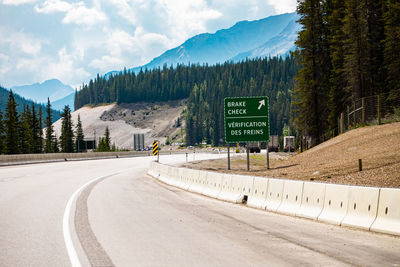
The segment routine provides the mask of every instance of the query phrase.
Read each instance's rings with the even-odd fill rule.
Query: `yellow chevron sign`
[[[153,144],[153,154],[154,156],[158,155],[158,149],[159,151],[158,145],[158,141],[154,141]]]

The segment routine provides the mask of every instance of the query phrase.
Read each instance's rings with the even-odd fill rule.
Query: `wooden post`
[[[378,123],[380,126],[381,122],[381,102],[380,95],[378,95],[378,104],[377,108],[378,114]]]
[[[363,96],[362,101],[362,123],[365,123],[365,99]]]
[[[347,122],[348,122],[347,126],[349,129],[350,125],[350,109],[348,105],[347,107]]]
[[[345,129],[344,124],[344,114],[342,111],[340,119],[340,133],[343,134],[345,132],[344,127]]]
[[[362,159],[359,159],[359,171],[362,171]]]

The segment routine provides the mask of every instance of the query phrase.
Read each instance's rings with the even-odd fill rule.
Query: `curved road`
[[[50,163],[0,168],[0,266],[71,266],[71,262],[77,266],[282,266],[355,266],[400,266],[400,238],[330,225],[253,209],[208,198],[168,186],[146,175],[152,157]],[[185,160],[185,155],[162,156],[163,163],[178,163]],[[216,155],[202,156],[205,157],[219,157]]]

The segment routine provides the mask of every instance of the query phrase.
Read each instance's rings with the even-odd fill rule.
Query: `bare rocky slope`
[[[182,114],[186,101],[181,99],[180,101],[175,101],[148,103],[112,104],[93,107],[86,106],[79,109],[72,113],[72,119],[75,127],[77,123],[77,118],[79,113],[82,122],[85,138],[88,139],[98,138],[104,135],[106,127],[108,126],[111,134],[111,140],[118,148],[125,149],[133,149],[133,133],[141,133],[145,134],[145,145],[149,145],[156,139],[165,144],[167,136],[172,140],[181,141],[183,123]],[[59,137],[61,132],[61,119],[53,124],[57,137]],[[178,123],[178,117],[180,124]]]
[[[251,173],[246,171],[246,161],[244,157],[238,157],[234,159],[231,165],[232,171],[226,171],[226,160],[218,160],[190,163],[185,166],[194,168],[233,173],[250,174],[260,176],[272,177],[343,184],[375,186],[400,188],[400,122],[395,123],[358,128],[338,136],[327,141],[302,153],[285,158],[279,159],[275,157],[271,160],[271,168],[267,171],[265,156],[253,156],[251,160]],[[358,159],[362,159],[363,170],[359,172]]]

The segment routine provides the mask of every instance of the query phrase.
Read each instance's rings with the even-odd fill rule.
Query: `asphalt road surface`
[[[311,221],[249,208],[212,199],[181,190],[161,183],[145,174],[153,157],[144,157],[37,164],[0,168],[0,266],[234,266],[400,266],[400,238]],[[185,155],[162,156],[161,162],[173,164],[185,161]],[[197,159],[201,157],[218,157],[218,155],[196,155]]]

